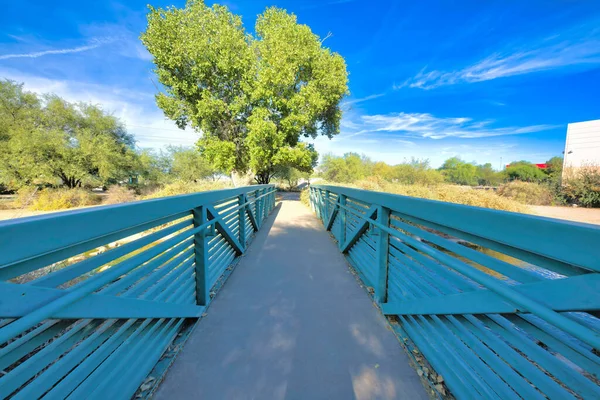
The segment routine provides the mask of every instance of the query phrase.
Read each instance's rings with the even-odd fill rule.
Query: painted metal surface
[[[259,185],[65,212],[0,222],[0,380],[0,398],[130,398],[182,329],[199,318],[210,301],[213,288],[230,264],[245,251],[251,237],[275,205],[275,188],[271,185]]]
[[[457,398],[535,399],[600,398],[599,374],[600,370],[600,227],[526,215],[336,186],[313,185],[310,190],[311,205],[318,216],[328,228],[365,284],[370,287],[384,314],[396,320],[398,333],[411,339]]]

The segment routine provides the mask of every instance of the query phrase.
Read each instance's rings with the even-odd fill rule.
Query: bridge
[[[600,275],[600,229],[596,226],[341,187],[316,185],[310,186],[310,210],[292,194],[278,195],[272,185],[260,185],[65,212],[0,222],[0,398],[185,398],[268,399],[521,398],[600,398],[598,375],[600,368]]]

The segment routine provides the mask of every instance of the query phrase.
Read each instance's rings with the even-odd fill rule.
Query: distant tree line
[[[548,182],[559,180],[562,170],[562,157],[553,157],[545,163],[549,166],[545,169],[541,169],[531,162],[525,161],[516,161],[511,163],[502,171],[495,171],[490,163],[480,164],[466,162],[458,157],[452,157],[448,159],[437,169],[432,168],[428,160],[413,159],[394,165],[390,165],[384,162],[374,162],[368,157],[354,153],[347,153],[342,156],[336,156],[329,154],[323,156],[319,169],[321,177],[328,181],[343,183],[351,183],[371,176],[375,176],[391,182],[396,182],[402,184],[436,184],[444,182],[460,185],[481,186],[497,186],[505,182],[515,180],[530,182]]]
[[[7,80],[0,80],[0,185],[6,190],[13,190],[32,185],[74,188],[79,187],[95,187],[137,181],[141,184],[159,184],[178,179],[186,181],[205,179],[215,179],[219,174],[196,148],[172,147],[159,151],[136,149],[134,139],[119,120],[95,105],[84,103],[71,103],[55,95],[38,95],[24,90],[22,84]]]

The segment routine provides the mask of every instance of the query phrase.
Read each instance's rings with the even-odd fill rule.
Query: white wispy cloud
[[[577,66],[584,67],[600,64],[600,31],[597,20],[592,24],[585,24],[556,35],[528,43],[527,45],[496,52],[475,63],[464,68],[452,71],[429,70],[428,67],[423,68],[417,75],[398,85],[394,85],[394,89],[400,89],[406,87],[426,89],[430,89],[453,84],[478,82],[513,76]]]
[[[495,120],[484,120],[478,121],[465,117],[437,117],[428,113],[391,113],[393,114],[364,115],[360,116],[360,123],[354,122],[352,126],[361,128],[349,133],[349,137],[355,136],[371,132],[381,132],[400,133],[407,137],[420,138],[441,139],[450,137],[468,139],[523,134],[543,131],[555,128],[558,126],[544,124],[538,125],[522,126],[494,127]]]
[[[92,50],[104,45],[117,41],[117,38],[111,37],[105,38],[95,38],[91,40],[88,44],[76,47],[69,48],[55,49],[40,51],[25,53],[12,54],[8,54],[0,55],[0,60],[10,59],[15,58],[36,58],[48,55],[65,54],[77,53]]]
[[[342,103],[342,107],[344,105],[349,105],[363,102],[375,99],[381,97],[385,95],[385,93],[379,93],[377,94],[370,95],[362,98],[358,98],[354,99],[346,100]]]

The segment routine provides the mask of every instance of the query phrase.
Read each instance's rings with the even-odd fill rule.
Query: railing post
[[[378,279],[375,290],[376,301],[381,304],[385,303],[387,300],[387,291],[389,252],[389,233],[379,228],[379,237],[377,245],[377,255]],[[378,215],[377,219],[379,223],[387,227],[389,226],[390,218],[390,209],[380,206],[377,213]]]
[[[326,223],[329,217],[329,202],[330,194],[329,190],[326,190],[325,193],[325,215],[323,221]]]
[[[263,189],[261,194],[263,195],[263,198],[261,210],[262,214],[261,213],[261,217],[264,221],[265,215],[266,217],[267,200],[268,200],[266,196],[267,192],[267,189]]]
[[[208,268],[208,240],[206,236],[206,228],[194,235],[194,256],[195,266],[196,288],[196,299],[197,305],[206,306],[210,302]],[[198,207],[193,210],[193,222],[195,228],[203,224],[207,221],[207,211],[205,207]]]
[[[259,226],[262,226],[264,209],[264,197],[260,197],[260,198],[258,201],[259,206],[258,211],[258,221]],[[258,196],[262,196],[264,193],[263,194],[263,189],[259,189],[258,192]]]
[[[319,217],[324,223],[324,217],[323,215],[325,211],[324,198],[323,191],[324,190],[320,189],[318,191],[318,199],[319,213]]]
[[[346,206],[346,196],[339,193],[339,205],[338,216],[340,224],[339,225],[339,230],[338,245],[341,250],[345,243],[346,223],[346,211],[344,207]]]
[[[238,196],[238,201],[240,208],[238,212],[239,222],[239,241],[243,248],[246,249],[246,209],[245,204],[246,202],[244,193]]]
[[[260,228],[261,223],[260,218],[260,199],[257,198],[260,196],[260,191],[261,190],[257,189],[254,192],[254,213],[257,227]]]

